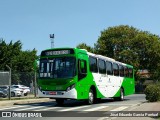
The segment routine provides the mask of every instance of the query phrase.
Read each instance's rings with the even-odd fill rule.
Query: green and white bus
[[[133,66],[123,63],[117,61],[111,58],[87,52],[87,50],[75,48],[57,48],[53,49],[48,49],[41,52],[40,59],[39,68],[38,91],[38,97],[46,97],[56,99],[57,104],[63,104],[64,100],[71,99],[82,100],[86,100],[88,104],[92,104],[100,99],[105,98],[114,98],[118,100],[123,100],[124,96],[132,94],[135,92],[134,73]]]

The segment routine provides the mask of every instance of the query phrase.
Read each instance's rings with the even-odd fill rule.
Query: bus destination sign
[[[73,54],[74,53],[73,49],[68,49],[70,50],[51,50],[43,51],[41,55],[44,56],[49,56],[58,55],[62,55]]]
[[[70,51],[68,50],[62,50],[58,51],[46,51],[46,53],[44,53],[48,56],[53,55],[59,55],[70,54]]]

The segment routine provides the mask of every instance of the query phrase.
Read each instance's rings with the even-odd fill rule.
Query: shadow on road
[[[55,101],[47,102],[43,102],[33,103],[19,104],[15,104],[18,105],[24,105],[37,106],[41,106],[56,107],[75,107],[87,105],[86,101],[82,100],[78,101],[79,100],[65,100],[64,104],[62,106],[58,105]],[[94,104],[102,104],[107,103],[105,104],[109,103],[113,103],[112,102],[114,103],[119,102],[121,101],[116,101],[113,99],[102,99],[100,100],[96,103]],[[131,99],[124,99],[124,101],[128,101]]]

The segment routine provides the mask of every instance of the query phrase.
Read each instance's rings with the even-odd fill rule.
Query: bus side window
[[[87,72],[86,61],[84,60],[80,60],[80,71],[82,74],[86,74]]]
[[[97,61],[97,59],[93,57],[89,56],[89,59],[90,71],[96,73],[98,72]]]
[[[86,77],[87,75],[87,64],[85,60],[78,60],[78,80],[80,80]]]
[[[129,77],[129,72],[128,67],[125,67],[125,77]]]
[[[106,61],[107,74],[109,75],[113,75],[112,63],[108,61]]]
[[[119,76],[119,69],[118,64],[114,63],[113,64],[113,68],[114,74],[115,76]]]
[[[131,68],[129,68],[129,77],[132,78],[133,78],[133,69]]]
[[[123,77],[124,77],[124,67],[121,65],[119,65],[120,72],[120,76]]]
[[[103,60],[99,59],[98,62],[99,73],[102,74],[106,74],[106,62]]]

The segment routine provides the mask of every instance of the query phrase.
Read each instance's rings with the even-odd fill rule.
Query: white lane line
[[[62,107],[50,107],[48,108],[35,110],[33,111],[44,111],[57,109]]]
[[[100,107],[95,107],[90,109],[82,110],[85,111],[94,111],[102,109],[107,107],[109,106],[98,106]]]
[[[109,119],[109,117],[101,117],[96,120],[111,120],[113,119]]]
[[[79,109],[88,107],[90,106],[78,106],[80,107],[75,107],[66,109],[58,110],[61,111],[69,111]]]
[[[108,104],[106,105],[108,106],[128,106],[137,105],[135,104]],[[107,104],[102,104],[100,105],[105,105]]]
[[[34,107],[30,106],[32,107],[22,109],[18,109],[14,111],[19,111],[30,110],[38,108],[42,108],[47,106],[40,106]]]
[[[0,111],[3,110],[11,109],[24,107],[26,106],[16,106],[14,107],[10,107],[4,108],[0,108]]]
[[[112,111],[121,111],[129,107],[124,106],[120,106],[122,107],[119,107],[115,109],[109,110]]]

